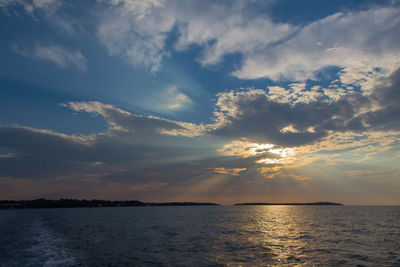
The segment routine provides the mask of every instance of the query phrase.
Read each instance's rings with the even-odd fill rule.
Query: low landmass
[[[342,203],[328,202],[313,202],[311,203],[238,203],[233,205],[343,205]]]
[[[216,205],[220,205],[215,203],[208,203],[186,202],[176,202],[154,203],[148,203],[135,200],[123,201],[93,200],[89,200],[67,199],[51,200],[41,198],[43,199],[29,200],[4,200],[0,201],[0,209],[26,209],[49,208],[66,208],[89,207],[130,207],[153,206],[193,206]]]

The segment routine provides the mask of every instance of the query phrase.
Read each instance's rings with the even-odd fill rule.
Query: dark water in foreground
[[[0,210],[0,266],[176,266],[293,266],[300,265],[331,266],[345,265],[357,266],[400,266],[400,207],[318,206],[212,206],[190,207],[180,207],[85,208],[28,210]]]

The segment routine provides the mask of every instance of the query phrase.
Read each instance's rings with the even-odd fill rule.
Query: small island
[[[312,206],[319,205],[336,205],[343,206],[343,204],[342,203],[328,202],[313,202],[311,203],[240,203],[234,204],[235,206],[240,205],[314,205]]]
[[[68,208],[91,207],[132,207],[155,206],[209,206],[220,205],[215,203],[208,203],[186,202],[175,202],[153,203],[149,203],[143,202],[136,200],[120,201],[98,200],[97,199],[91,200],[81,199],[83,200],[73,199],[66,199],[52,200],[46,199],[40,198],[42,199],[30,200],[0,200],[0,209],[27,209],[50,208]]]

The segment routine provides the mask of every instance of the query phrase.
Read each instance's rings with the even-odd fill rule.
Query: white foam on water
[[[37,217],[32,223],[32,230],[36,244],[29,248],[29,251],[33,258],[32,260],[32,264],[38,264],[41,266],[45,266],[49,267],[54,266],[66,266],[73,265],[76,258],[71,252],[64,248],[65,241],[61,238],[57,237],[46,227],[41,219]]]

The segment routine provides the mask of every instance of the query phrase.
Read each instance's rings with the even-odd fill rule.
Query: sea
[[[167,207],[127,207],[0,210],[0,266],[250,266],[400,266],[400,206],[169,206]]]

